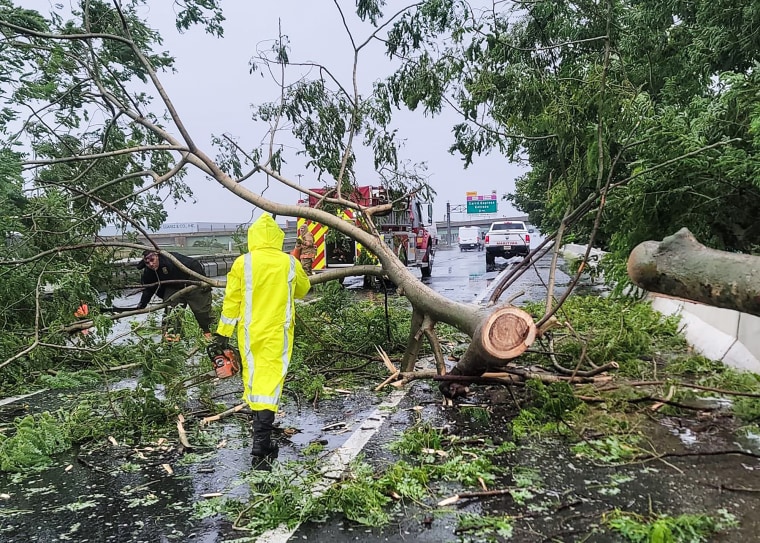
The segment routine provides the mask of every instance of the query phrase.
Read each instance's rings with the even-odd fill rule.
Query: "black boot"
[[[253,420],[252,424],[253,428],[252,465],[255,469],[271,469],[271,461],[276,459],[279,449],[276,443],[272,442],[271,437],[275,415],[274,411],[269,410],[253,411]]]

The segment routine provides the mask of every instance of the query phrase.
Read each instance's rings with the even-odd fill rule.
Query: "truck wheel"
[[[489,266],[494,266],[495,264],[495,257],[494,253],[486,252],[486,265]]]

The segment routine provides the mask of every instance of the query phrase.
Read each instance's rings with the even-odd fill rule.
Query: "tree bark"
[[[639,244],[630,254],[627,265],[628,275],[632,282],[644,290],[701,303],[716,307],[729,309],[760,316],[760,257],[744,254],[737,254],[708,248],[698,242],[688,229],[683,228],[674,235],[664,238],[662,242],[649,241]]]

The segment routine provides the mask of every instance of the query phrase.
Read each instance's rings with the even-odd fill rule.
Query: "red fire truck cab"
[[[419,267],[423,278],[430,277],[437,243],[437,231],[432,218],[432,204],[425,205],[413,194],[395,202],[392,210],[382,216],[374,215],[373,219],[385,242],[405,265]],[[333,232],[321,224],[299,218],[298,225],[307,224],[310,231],[314,236],[317,254],[312,266],[315,271],[329,268],[351,266],[357,264],[376,262],[376,258],[350,238],[338,232]],[[364,207],[372,207],[390,202],[386,188],[375,186],[363,186],[356,189],[349,199]],[[337,211],[337,214],[346,220],[352,221],[358,226],[362,226],[360,213],[347,209]],[[300,203],[314,207],[318,204],[319,198],[311,196]],[[310,189],[317,194],[325,194],[326,188]]]

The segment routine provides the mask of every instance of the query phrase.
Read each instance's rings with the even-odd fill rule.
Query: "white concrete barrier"
[[[702,304],[673,298],[648,292],[647,297],[653,308],[665,315],[679,315],[681,319],[681,330],[689,344],[700,354],[711,359],[721,361],[733,368],[760,373],[760,317],[726,309],[718,308]],[[585,253],[587,245],[567,244],[560,248],[565,259],[581,258]],[[589,256],[589,267],[593,269],[605,253],[593,247]]]
[[[671,298],[665,296],[649,293],[647,297],[653,308],[665,315],[679,315],[681,319],[681,329],[687,341],[699,353],[708,358],[721,361],[734,368],[760,373],[760,318],[733,310],[718,308],[693,302]]]

